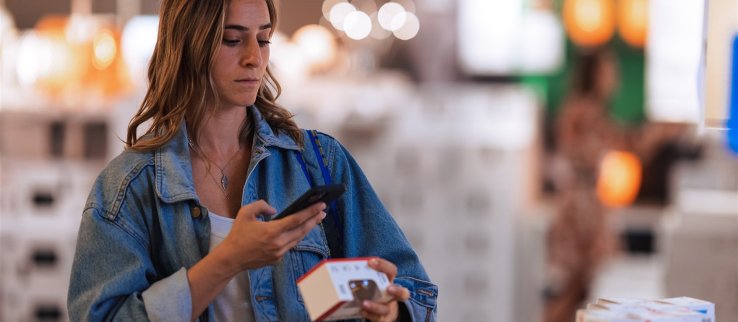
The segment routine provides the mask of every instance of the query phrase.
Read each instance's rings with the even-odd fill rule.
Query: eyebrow
[[[231,25],[227,25],[223,28],[228,29],[229,29],[241,31],[249,31],[249,28],[245,26],[240,25],[230,24]],[[260,25],[258,29],[260,30],[264,30],[272,28],[272,24],[270,23],[266,23],[268,24]]]

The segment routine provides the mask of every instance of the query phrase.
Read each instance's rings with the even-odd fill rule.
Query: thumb
[[[268,215],[270,216],[276,214],[276,209],[270,206],[266,201],[262,200],[256,201],[241,207],[236,215],[236,219],[243,218],[240,220],[247,220],[251,221],[256,220],[257,217],[261,215]]]

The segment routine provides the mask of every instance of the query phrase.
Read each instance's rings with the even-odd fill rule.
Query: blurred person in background
[[[309,321],[295,281],[326,257],[379,257],[368,262],[373,269],[386,273],[393,283],[387,290],[394,299],[388,303],[362,302],[362,316],[372,321],[435,321],[437,289],[431,282],[408,241],[372,189],[358,165],[340,143],[325,134],[310,135],[297,127],[288,111],[274,102],[281,90],[269,69],[270,39],[276,29],[277,13],[272,0],[165,0],[161,2],[159,35],[149,68],[149,88],[140,109],[129,124],[125,151],[104,168],[93,187],[82,215],[68,298],[68,310],[72,321],[126,320],[131,321]],[[348,191],[330,208],[319,202],[284,219],[264,221],[316,183],[330,180],[347,185]],[[151,125],[142,136],[136,131],[144,123]],[[337,219],[323,221],[328,213],[337,214]]]
[[[547,237],[547,250],[550,286],[545,313],[545,322],[573,321],[576,310],[587,299],[590,285],[604,259],[615,250],[616,239],[613,231],[608,227],[605,209],[598,198],[596,189],[600,160],[610,149],[623,147],[625,138],[609,115],[608,107],[614,92],[618,85],[618,71],[614,53],[604,49],[597,49],[580,56],[570,90],[564,102],[556,124],[556,140],[559,156],[563,159],[564,171],[557,173],[556,184],[559,195],[558,206]]]
[[[560,111],[556,124],[556,139],[558,158],[563,161],[554,178],[558,193],[558,207],[547,235],[547,256],[549,283],[545,313],[545,322],[564,322],[573,321],[577,309],[588,299],[590,287],[604,261],[620,249],[617,234],[608,224],[607,209],[598,195],[598,186],[603,158],[608,152],[615,150],[628,151],[636,157],[641,164],[648,164],[659,152],[662,145],[685,133],[687,128],[684,124],[648,123],[638,127],[626,127],[616,122],[610,114],[609,107],[619,82],[618,64],[615,54],[604,46],[580,54],[569,91]]]

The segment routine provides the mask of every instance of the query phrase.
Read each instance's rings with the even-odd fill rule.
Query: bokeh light
[[[125,26],[122,33],[121,46],[121,51],[132,79],[137,80],[144,78],[150,58],[153,53],[157,38],[157,33],[159,21],[158,16],[137,16],[130,19]]]
[[[349,38],[356,40],[360,40],[366,38],[369,34],[371,32],[372,26],[370,17],[365,13],[361,11],[353,11],[346,16],[343,27],[346,34]]]
[[[600,172],[597,184],[597,194],[602,203],[611,207],[620,207],[630,205],[635,199],[640,188],[642,167],[639,159],[633,154],[629,152],[619,151],[610,151],[603,158],[600,165]]]
[[[102,29],[95,37],[93,41],[93,66],[99,70],[105,70],[112,63],[116,56],[118,50],[114,34],[110,29]]]
[[[409,12],[404,12],[403,17],[404,23],[397,29],[392,32],[398,39],[407,40],[411,39],[415,37],[419,31],[420,26],[418,18],[413,13]]]
[[[324,0],[323,4],[322,5],[322,13],[324,18],[329,20],[330,18],[330,14],[331,10],[335,5],[339,3],[344,3],[348,1],[344,0]]]
[[[329,19],[334,28],[338,30],[343,30],[344,21],[348,15],[352,12],[356,11],[356,8],[352,5],[346,2],[342,2],[333,6],[329,14]]]
[[[94,16],[87,15],[72,14],[69,18],[65,28],[66,38],[70,43],[84,43],[92,41],[95,37],[97,33],[102,27],[99,21]]]
[[[18,51],[19,53],[16,67],[17,77],[21,85],[33,85],[41,75],[50,68],[52,58],[51,53],[53,46],[50,40],[40,37],[35,31],[28,31],[21,35],[19,42],[19,46]]]
[[[596,46],[605,43],[612,37],[615,27],[612,1],[608,0],[565,0],[563,10],[563,17],[566,30],[573,42],[581,46]]]
[[[401,27],[404,23],[405,15],[404,17],[405,10],[400,4],[393,2],[386,3],[379,9],[377,17],[380,25],[385,29],[389,31],[393,31]],[[402,20],[398,21],[399,25],[395,26],[394,22],[396,18]],[[398,18],[396,17],[401,16]]]
[[[619,0],[618,17],[618,30],[620,35],[626,43],[635,47],[642,48],[646,41],[648,25],[648,0]]]
[[[294,41],[306,58],[309,64],[316,65],[322,65],[327,64],[335,58],[336,46],[334,35],[324,27],[316,24],[309,24],[311,25],[306,25],[297,30],[293,36]]]

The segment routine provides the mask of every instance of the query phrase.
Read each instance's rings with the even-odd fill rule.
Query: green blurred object
[[[614,41],[611,41],[611,46],[616,54],[620,65],[620,82],[619,87],[615,94],[611,111],[616,119],[624,123],[631,124],[640,123],[645,121],[645,112],[644,108],[645,100],[645,77],[644,50],[630,47],[619,37],[614,37]]]
[[[630,47],[616,33],[610,41],[606,44],[616,55],[619,67],[619,86],[615,93],[609,108],[615,120],[625,125],[632,125],[641,123],[645,121],[645,60],[644,49]],[[521,78],[522,84],[533,89],[545,105],[545,110],[548,117],[554,118],[562,104],[571,82],[570,77],[576,67],[576,58],[578,53],[583,50],[574,44],[566,35],[565,60],[561,69],[554,73],[547,75],[526,75]],[[561,10],[561,0],[555,0],[554,7],[560,16]]]

